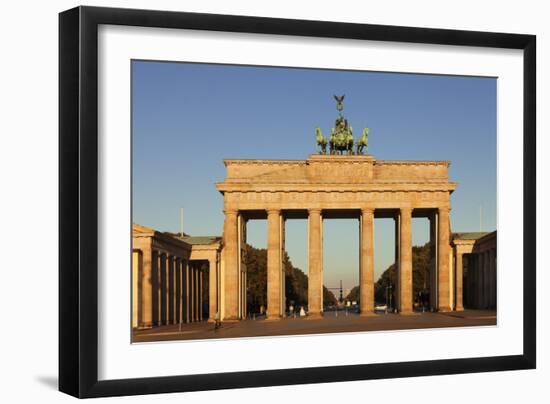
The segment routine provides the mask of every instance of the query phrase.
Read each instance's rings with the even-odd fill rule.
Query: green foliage
[[[331,291],[324,286],[323,287],[323,305],[326,306],[331,305],[335,305],[339,302],[335,296],[332,291]]]
[[[346,297],[345,295],[345,300],[351,301],[353,302],[354,301],[358,302],[359,300],[360,294],[360,290],[359,286],[354,286],[350,291]]]
[[[264,249],[257,249],[249,245],[246,245],[245,250],[245,263],[247,270],[247,300],[248,306],[247,311],[253,313],[259,313],[262,305],[266,308],[267,302],[267,251]]]
[[[267,306],[267,249],[258,249],[249,245],[246,245],[245,263],[247,268],[247,294],[248,312],[253,313],[260,313],[260,306]],[[287,306],[292,304],[296,307],[307,306],[307,296],[308,278],[306,274],[298,268],[293,266],[286,252],[283,257],[283,266],[285,274],[285,293]]]
[[[413,297],[415,300],[421,291],[430,289],[430,275],[431,253],[430,243],[427,243],[423,246],[413,246],[412,255],[413,277]],[[386,298],[387,288],[391,283],[393,296],[392,302],[396,301],[395,299],[397,283],[397,273],[395,264],[391,264],[381,275],[375,284],[374,288],[375,300],[376,304],[386,304]],[[346,297],[347,300],[359,300],[359,286],[355,286]]]

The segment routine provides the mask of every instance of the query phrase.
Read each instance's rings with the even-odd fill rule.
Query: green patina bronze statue
[[[368,153],[368,135],[369,129],[365,128],[363,131],[361,138],[357,140],[356,145],[356,154],[358,155],[363,154],[363,149],[365,149],[365,153]]]
[[[332,128],[330,137],[328,143],[331,155],[336,154],[344,154],[353,155],[354,153],[353,146],[356,145],[356,149],[355,153],[358,155],[363,154],[363,150],[367,151],[368,145],[368,128],[365,128],[361,138],[354,142],[353,131],[351,126],[342,114],[343,108],[343,103],[345,95],[339,96],[333,95],[337,103],[336,108],[339,114],[335,122],[335,128]],[[316,136],[317,144],[320,148],[319,154],[326,154],[327,139],[322,134],[320,128],[316,128]]]
[[[321,147],[320,148],[319,154],[321,154],[325,155],[326,153],[327,140],[323,135],[320,128],[316,128],[316,136],[317,146]]]

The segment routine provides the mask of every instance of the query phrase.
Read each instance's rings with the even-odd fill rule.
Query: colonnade
[[[480,309],[492,309],[496,308],[497,300],[496,273],[497,269],[496,256],[496,247],[469,254],[465,254],[465,261],[467,261],[467,273],[465,279],[464,291],[465,297],[468,307]],[[462,269],[464,264],[462,255],[458,254],[456,266]]]
[[[239,227],[245,211],[225,209],[224,244],[225,263],[223,297],[224,301],[223,319],[227,320],[244,318],[239,297],[247,283],[242,284],[241,272],[240,233]],[[281,318],[285,314],[284,271],[282,260],[284,245],[284,209],[267,209],[268,238],[267,243],[267,319]],[[396,220],[396,261],[398,269],[397,294],[397,308],[403,314],[413,313],[412,262],[412,223],[413,209],[408,206],[391,210]],[[308,228],[308,317],[313,318],[321,316],[323,308],[323,208],[311,208],[307,210]],[[450,266],[450,249],[449,240],[450,234],[449,207],[440,207],[429,210],[435,226],[436,262],[435,280],[437,284],[432,306],[440,311],[451,311]],[[366,316],[374,314],[374,219],[377,209],[373,207],[359,208],[360,231],[360,313]]]
[[[194,261],[156,249],[134,250],[134,272],[134,296],[137,313],[134,326],[145,328],[156,326],[202,321],[204,316],[204,303],[208,296],[209,285],[207,284],[210,271],[206,271],[207,267],[216,268],[207,261]],[[209,311],[217,311],[217,299],[215,295],[210,302]],[[216,282],[216,275],[210,277]]]

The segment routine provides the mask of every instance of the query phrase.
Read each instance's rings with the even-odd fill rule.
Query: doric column
[[[152,312],[153,324],[155,326],[161,326],[161,275],[160,266],[161,254],[157,251],[153,251],[152,256],[152,279],[153,285],[152,296],[152,306],[153,314]]]
[[[478,254],[479,258],[479,276],[480,280],[479,285],[479,304],[478,308],[483,310],[484,306],[484,298],[485,284],[484,286],[485,280],[485,264],[486,256],[484,252],[482,252]]]
[[[189,304],[189,292],[188,287],[189,283],[188,278],[188,259],[182,259],[182,290],[182,323],[189,323],[189,314],[188,310]]]
[[[199,314],[200,310],[199,306],[200,302],[200,295],[201,291],[200,289],[199,270],[199,266],[195,264],[194,273],[195,271],[194,278],[193,287],[195,290],[195,296],[194,303],[195,311],[194,315],[195,317],[195,321],[199,321],[200,319]]]
[[[373,209],[369,208],[365,208],[361,210],[360,242],[361,244],[360,249],[361,253],[360,260],[360,315],[365,316],[374,314],[374,240],[374,224]]]
[[[218,310],[218,295],[217,286],[218,282],[217,275],[217,258],[212,258],[208,260],[209,266],[209,320],[214,322],[216,313]]]
[[[181,258],[176,256],[174,265],[175,295],[174,299],[175,309],[174,323],[179,324],[182,318],[181,313],[182,292],[181,285]]]
[[[204,297],[202,291],[203,282],[202,284],[203,277],[202,264],[199,268],[199,321],[202,321],[202,306]]]
[[[491,289],[490,282],[491,284],[490,276],[491,258],[490,249],[485,252],[485,263],[484,280],[485,278],[484,287],[484,307],[485,309],[489,308],[490,302],[490,287]]]
[[[228,320],[235,320],[239,318],[239,306],[240,292],[239,288],[240,280],[239,268],[238,259],[239,261],[237,222],[237,210],[225,210],[224,233],[223,237],[224,245],[225,264],[224,273],[224,289],[223,293],[224,303],[224,308],[223,319]]]
[[[399,231],[400,237],[400,258],[398,275],[399,305],[400,314],[408,314],[412,313],[412,208],[400,208],[400,227]]]
[[[188,274],[189,290],[189,322],[195,322],[195,265],[193,262],[189,262]]]
[[[168,287],[167,299],[167,303],[168,309],[167,307],[168,317],[168,324],[174,324],[175,316],[175,301],[174,296],[175,298],[174,267],[174,256],[170,255],[168,258],[168,262],[167,273],[168,279],[167,283]]]
[[[281,303],[281,261],[280,214],[280,210],[268,210],[267,228],[268,226],[267,248],[267,319],[280,319]]]
[[[492,249],[491,252],[492,261],[491,280],[491,308],[496,308],[497,300],[497,280],[496,259],[497,261],[496,253],[496,249]]]
[[[153,263],[152,248],[147,248],[142,251],[142,255],[141,290],[141,302],[139,303],[141,306],[141,317],[138,322],[139,327],[152,327],[153,323],[153,290],[154,286],[153,275]]]
[[[438,294],[437,275],[438,249],[438,245],[437,228],[438,230],[437,220],[438,216],[436,212],[432,212],[429,219],[430,221],[430,275],[430,289],[429,293],[430,309],[432,311],[437,309],[437,298]]]
[[[197,268],[195,263],[193,263],[192,262],[190,271],[191,275],[191,321],[195,322],[196,320],[197,322]]]
[[[456,261],[455,259],[456,267],[456,271],[455,288],[456,304],[455,311],[464,311],[463,302],[463,254],[459,251],[457,246],[456,255]]]
[[[323,291],[322,270],[322,246],[321,223],[322,219],[320,209],[310,209],[308,223],[308,240],[309,244],[308,253],[308,317],[317,317],[321,315],[322,309],[322,295]]]
[[[167,271],[167,257],[165,253],[161,253],[159,257],[159,269],[161,281],[160,284],[160,317],[162,325],[166,325],[168,320],[167,303],[168,286],[167,284],[168,278],[166,273]]]
[[[450,219],[449,215],[450,209],[447,207],[443,207],[438,210],[439,219],[438,217],[438,311],[451,311],[450,300],[450,269],[449,265],[450,257],[450,246],[449,242],[450,234]]]

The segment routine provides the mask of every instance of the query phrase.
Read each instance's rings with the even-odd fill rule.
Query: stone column
[[[322,219],[320,209],[309,209],[308,232],[309,247],[308,256],[308,316],[311,318],[320,317],[322,310],[322,295],[323,291],[322,274],[322,248],[321,223]]]
[[[174,278],[174,256],[170,255],[168,258],[167,277],[168,275],[167,282],[168,287],[167,300],[168,324],[174,324],[174,320],[175,316],[174,317],[175,300],[174,298],[175,294],[174,285],[175,287]]]
[[[217,258],[212,258],[208,260],[209,266],[209,317],[208,321],[214,321],[216,313],[218,310],[218,296],[217,285],[218,281],[217,272]]]
[[[152,257],[153,269],[152,267],[153,285],[153,297],[152,295],[153,303],[152,307],[153,313],[153,326],[159,326],[162,324],[161,319],[161,279],[161,254],[157,251],[153,251]]]
[[[267,318],[271,320],[276,319],[280,319],[281,305],[281,253],[280,222],[280,210],[269,210],[268,213],[267,225],[268,229],[267,246]]]
[[[374,220],[373,209],[369,208],[365,208],[361,210],[361,229],[360,240],[361,244],[360,248],[361,253],[360,262],[360,316],[368,316],[374,314],[374,255]]]
[[[189,283],[188,278],[188,260],[182,258],[182,287],[181,285],[182,291],[182,323],[189,323],[189,315],[188,311],[189,303],[189,294],[188,287]]]
[[[138,326],[144,328],[152,327],[153,323],[153,294],[154,282],[153,277],[154,273],[152,268],[153,264],[153,256],[151,248],[145,248],[142,253],[141,291],[141,313],[141,317]]]
[[[189,261],[188,277],[189,287],[188,285],[189,291],[189,322],[195,322],[195,271],[194,273],[195,268],[195,264]]]
[[[408,314],[412,313],[412,208],[400,208],[400,238],[400,260],[398,277],[399,303],[399,307],[401,314]]]
[[[430,215],[430,290],[429,294],[430,306],[430,310],[433,311],[437,309],[437,301],[438,291],[437,274],[438,252],[438,236],[437,238],[438,230],[438,221],[437,223],[438,216],[436,212],[432,212]]]
[[[167,267],[167,258],[165,253],[161,253],[159,257],[159,261],[160,283],[160,321],[162,325],[166,325],[168,317],[167,308],[167,289],[168,291],[167,282],[168,279],[166,275]]]
[[[450,301],[450,270],[449,266],[450,242],[450,219],[449,215],[450,209],[447,207],[441,207],[438,212],[439,216],[438,221],[438,310],[443,312],[451,310]]]
[[[462,252],[459,251],[457,246],[455,263],[456,265],[456,273],[455,271],[456,276],[455,283],[456,287],[455,288],[456,304],[455,311],[464,311],[463,302],[463,257]]]
[[[489,308],[490,302],[490,275],[491,259],[490,250],[485,251],[485,261],[484,280],[485,278],[484,287],[484,307],[485,309]]]
[[[224,243],[225,264],[224,273],[224,289],[223,293],[224,301],[224,308],[223,319],[228,320],[237,320],[239,317],[239,301],[240,297],[239,282],[240,284],[239,263],[238,265],[240,251],[238,251],[237,210],[225,210],[224,233],[223,237]]]
[[[199,269],[199,274],[198,278],[199,282],[199,305],[198,303],[199,311],[199,321],[202,321],[202,305],[203,301],[202,286],[202,276],[203,278],[202,266],[200,266]]]
[[[174,271],[175,271],[174,277],[175,281],[175,312],[174,321],[177,325],[180,323],[182,318],[181,313],[182,289],[181,288],[181,258],[177,257],[175,259]]]
[[[195,308],[195,321],[200,321],[200,306],[199,308],[200,302],[200,294],[201,292],[200,287],[199,270],[199,266],[195,264],[195,279],[193,287],[195,288],[195,302],[194,300]]]
[[[285,248],[285,219],[281,214],[280,219],[280,240],[281,238],[280,247],[280,275],[281,279],[280,294],[280,312],[281,316],[286,317],[286,284],[285,269],[283,264],[283,260]]]
[[[492,269],[491,273],[492,289],[491,298],[492,296],[491,303],[491,308],[496,308],[497,302],[497,271],[496,264],[497,258],[496,253],[496,249],[492,249],[491,251],[492,261]]]

